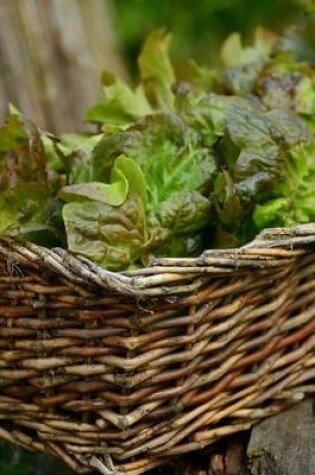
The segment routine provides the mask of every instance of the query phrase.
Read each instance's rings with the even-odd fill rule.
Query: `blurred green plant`
[[[74,475],[72,471],[63,463],[54,457],[45,454],[29,452],[15,445],[4,442],[0,442],[0,474],[3,475]]]
[[[217,61],[217,53],[220,45],[227,35],[234,31],[239,31],[245,40],[250,37],[258,24],[278,32],[283,30],[283,26],[295,21],[301,12],[301,5],[297,4],[303,0],[219,0],[188,0],[184,2],[180,0],[115,0],[116,14],[115,22],[122,49],[132,75],[135,71],[133,67],[141,45],[151,30],[160,27],[165,27],[173,33],[172,52],[172,57],[179,63],[192,58],[198,62],[208,64]]]

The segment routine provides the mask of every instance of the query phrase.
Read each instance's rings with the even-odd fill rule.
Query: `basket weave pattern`
[[[250,244],[240,249],[207,251],[197,259],[160,259],[144,269],[122,273],[110,273],[81,257],[74,257],[61,249],[49,250],[8,239],[0,241],[0,437],[30,449],[55,454],[80,473],[86,473],[96,468],[100,473],[138,475],[174,456],[201,448],[228,434],[249,428],[258,420],[276,413],[315,390],[315,224],[296,228],[267,230]]]

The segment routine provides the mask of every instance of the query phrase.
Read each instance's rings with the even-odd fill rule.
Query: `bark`
[[[29,118],[33,120],[41,127],[52,132],[66,132],[82,129],[82,113],[99,98],[101,91],[99,76],[104,68],[122,76],[126,74],[121,60],[115,34],[111,0],[0,0],[0,119],[2,123],[9,103],[13,103],[17,107]]]

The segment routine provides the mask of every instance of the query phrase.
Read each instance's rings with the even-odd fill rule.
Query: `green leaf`
[[[121,173],[120,180],[111,184],[107,184],[95,182],[84,183],[75,185],[66,186],[61,189],[58,196],[65,202],[83,202],[87,200],[91,200],[109,204],[113,206],[120,206],[125,201],[128,191],[128,183],[124,175]]]
[[[179,249],[186,252],[182,255],[195,255],[196,249],[200,250],[200,242],[201,238],[200,231],[209,223],[211,216],[211,201],[196,191],[181,191],[173,194],[167,199],[158,205],[148,216],[148,227],[150,235],[150,239],[147,243],[146,247],[148,252],[155,255],[164,255],[179,256]]]
[[[103,90],[104,97],[102,101],[91,108],[85,113],[84,120],[104,124],[111,123],[121,125],[128,124],[133,120],[147,114],[151,113],[152,109],[146,98],[143,88],[140,86],[133,91],[130,87],[117,77],[109,72],[103,72],[102,76]]]
[[[20,184],[9,190],[2,191],[0,194],[0,236],[8,233],[14,229],[18,229],[28,223],[36,221],[41,214],[43,209],[50,198],[49,192],[46,186],[34,183],[29,183],[27,184]]]
[[[269,31],[259,26],[256,30],[253,45],[248,47],[243,47],[240,33],[232,33],[224,42],[221,48],[221,58],[224,65],[229,67],[238,65],[265,61],[271,54],[275,45],[278,40],[277,36]]]
[[[132,158],[121,155],[116,160],[111,173],[111,183],[109,184],[98,182],[81,183],[76,185],[65,186],[59,191],[59,196],[63,201],[68,202],[74,201],[81,202],[87,199],[97,201],[115,206],[120,206],[126,199],[129,192],[134,192],[138,194],[144,205],[146,202],[146,184],[144,176],[138,164]]]
[[[88,201],[80,203],[71,202],[65,205],[63,209],[63,217],[67,233],[68,247],[71,252],[82,255],[103,266],[111,270],[117,270],[126,269],[140,258],[143,246],[147,238],[144,212],[141,200],[138,195],[131,193],[123,204],[119,207],[115,207],[96,201]]]
[[[198,192],[193,190],[174,193],[167,199],[159,204],[149,217],[149,225],[168,229],[170,233],[183,234],[192,233],[201,229],[206,225],[209,220],[211,209],[211,205],[209,200]]]
[[[171,89],[172,84],[175,82],[175,74],[169,58],[169,50],[171,35],[165,33],[165,29],[160,29],[152,32],[145,42],[138,60],[141,81],[144,85],[145,91],[149,101],[155,109],[170,111],[174,111],[174,96]]]
[[[140,167],[135,160],[130,157],[124,155],[120,155],[116,160],[113,168],[111,174],[111,180],[113,183],[117,180],[119,180],[121,176],[124,176],[127,181],[128,185],[128,191],[136,193],[140,198],[144,206],[146,205],[147,201],[147,193],[146,189],[147,185],[144,175]]]
[[[151,249],[151,254],[147,251],[150,258],[151,259],[155,257],[170,257],[197,256],[201,254],[204,249],[203,235],[199,232],[195,232],[197,233],[179,234],[174,233],[169,235],[168,239],[162,239],[160,245],[154,249],[154,254]],[[156,242],[159,242],[158,238]],[[148,244],[153,245],[149,242]]]

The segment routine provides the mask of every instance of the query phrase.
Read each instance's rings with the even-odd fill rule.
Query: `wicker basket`
[[[163,259],[153,262],[150,267],[124,273],[110,273],[81,257],[74,257],[60,249],[50,250],[4,238],[0,247],[0,343],[1,347],[0,366],[0,437],[32,450],[55,454],[79,473],[87,473],[96,468],[100,473],[138,475],[178,455],[202,448],[226,435],[249,428],[257,421],[276,413],[315,390],[315,224],[289,229],[266,230],[254,241],[241,249],[205,251],[198,259]]]

